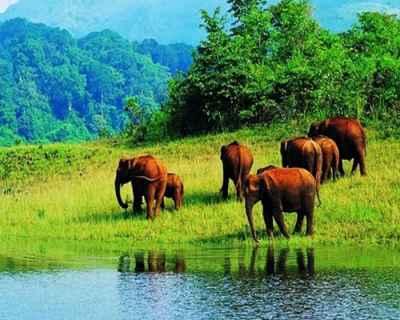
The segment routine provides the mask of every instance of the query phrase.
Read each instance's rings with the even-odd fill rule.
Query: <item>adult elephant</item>
[[[133,158],[122,158],[119,163],[116,173],[115,182],[115,191],[117,200],[120,206],[125,209],[129,206],[121,200],[120,187],[127,183],[131,182],[134,196],[134,211],[140,209],[142,198],[144,195],[146,202],[147,219],[153,219],[160,214],[160,207],[166,190],[167,182],[167,168],[157,159],[150,155]]]
[[[322,155],[322,151],[319,145],[310,138],[306,137],[299,137],[293,139],[282,141],[280,150],[282,158],[282,167],[287,168],[303,168],[309,171],[313,175],[317,182],[317,188],[319,189],[321,179],[322,171],[322,164],[323,160]]]
[[[320,135],[312,138],[317,143],[318,143],[322,151],[323,159],[322,169],[321,184],[327,180],[332,176],[335,181],[338,174],[339,163],[340,159],[340,153],[338,148],[335,142],[331,139],[322,135]]]
[[[309,131],[309,136],[314,137],[318,135],[324,135],[335,141],[339,149],[340,156],[339,169],[342,176],[345,174],[343,167],[343,160],[350,160],[354,159],[352,170],[352,174],[354,174],[359,164],[360,168],[360,173],[364,176],[367,174],[366,169],[366,133],[362,125],[357,119],[342,117],[336,117],[312,124]]]
[[[258,242],[254,225],[253,212],[253,207],[258,201],[262,201],[263,209],[263,215],[266,227],[268,237],[272,238],[273,234],[273,220],[274,218],[279,227],[282,234],[287,238],[290,238],[283,218],[283,212],[297,212],[298,216],[294,232],[300,234],[305,216],[307,220],[307,235],[313,235],[313,226],[315,197],[318,195],[317,183],[314,177],[307,170],[300,168],[278,168],[265,171],[261,174],[257,175],[250,175],[246,180],[244,187],[246,213],[254,241]]]
[[[223,198],[226,199],[228,198],[228,193],[229,179],[233,180],[236,188],[237,198],[238,200],[242,201],[243,197],[243,191],[242,185],[244,181],[250,172],[253,164],[253,156],[249,148],[243,145],[236,141],[235,141],[230,144],[221,147],[221,153],[220,158],[222,162],[223,166],[223,184],[221,190]]]

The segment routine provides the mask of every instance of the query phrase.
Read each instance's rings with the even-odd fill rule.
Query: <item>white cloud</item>
[[[383,12],[389,14],[400,15],[400,7],[398,4],[394,5],[392,5],[388,3],[381,3],[378,1],[367,1],[356,4],[349,4],[342,7],[341,10],[342,15],[345,16],[353,15],[358,13],[367,11],[378,12]]]
[[[17,0],[0,0],[0,13],[4,12],[9,6],[19,1]]]

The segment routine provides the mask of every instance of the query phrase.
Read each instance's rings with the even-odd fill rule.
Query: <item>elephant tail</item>
[[[367,156],[367,137],[365,129],[362,127],[361,126],[362,134],[362,140],[364,151],[365,156]]]
[[[237,187],[241,188],[242,184],[242,176],[243,172],[242,163],[242,150],[240,145],[238,143],[238,164],[239,168],[238,175],[237,179],[236,186]]]
[[[320,187],[322,172],[322,162],[323,162],[321,149],[320,149],[318,144],[316,142],[312,141],[313,148],[314,152],[314,171],[316,182],[317,195],[319,203],[318,207],[319,205],[320,207],[322,203],[320,197],[319,190],[320,192]]]

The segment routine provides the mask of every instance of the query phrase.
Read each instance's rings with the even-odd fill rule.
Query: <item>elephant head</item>
[[[128,205],[122,201],[120,190],[123,185],[131,181],[134,174],[134,170],[136,163],[136,159],[134,158],[124,158],[119,161],[119,164],[116,172],[115,183],[115,191],[118,203],[122,208],[127,209]]]
[[[327,121],[325,119],[324,121],[316,122],[315,122],[312,124],[311,124],[308,135],[310,137],[315,137],[319,135],[324,134],[325,129],[327,125]]]
[[[253,208],[255,204],[261,200],[263,192],[265,188],[264,178],[260,175],[249,175],[244,183],[244,189],[245,203],[246,213],[250,227],[253,238],[255,242],[258,242],[254,225],[253,214]]]
[[[273,165],[269,165],[269,166],[261,168],[257,170],[257,175],[258,175],[266,171],[271,170],[279,168]]]

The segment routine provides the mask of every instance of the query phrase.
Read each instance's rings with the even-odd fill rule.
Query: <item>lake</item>
[[[119,253],[118,249],[106,250],[79,250],[79,244],[70,245],[66,248],[43,244],[36,246],[30,244],[26,251],[23,246],[7,247],[0,250],[0,319],[232,319],[400,319],[400,254],[397,248],[317,247],[294,248],[271,246],[256,248],[198,248],[192,249],[142,250],[131,248]]]

